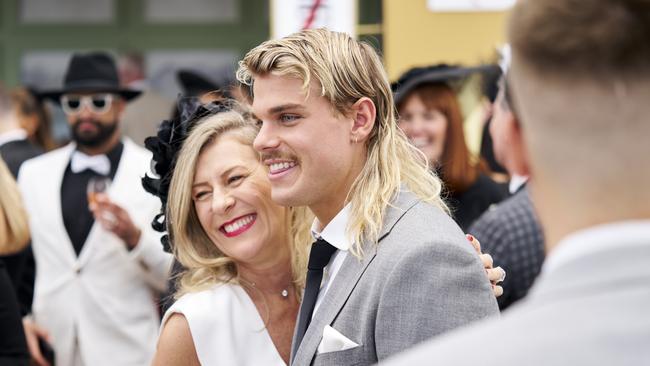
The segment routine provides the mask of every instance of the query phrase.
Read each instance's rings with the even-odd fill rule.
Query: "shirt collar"
[[[9,142],[23,140],[27,139],[27,133],[24,129],[20,128],[12,130],[0,134],[0,146],[5,144]]]
[[[627,246],[646,245],[650,245],[647,239],[650,237],[650,220],[631,220],[599,225],[575,232],[563,238],[549,254],[543,266],[543,271],[548,272],[553,271],[564,264],[572,261],[586,254],[608,250]]]
[[[509,193],[512,194],[516,193],[520,187],[526,183],[528,179],[528,176],[524,176],[515,174],[513,174],[510,180],[509,185]]]
[[[320,233],[318,230],[320,223],[317,218],[315,218],[311,228],[311,232],[314,239],[322,238],[341,251],[348,251],[352,244],[346,232],[350,213],[350,204],[348,203],[330,222]]]

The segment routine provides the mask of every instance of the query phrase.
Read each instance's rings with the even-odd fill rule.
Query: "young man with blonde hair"
[[[526,298],[497,321],[487,322],[425,345],[386,364],[395,365],[435,364],[472,365],[616,365],[629,366],[650,364],[650,208],[650,172],[648,168],[650,125],[648,118],[650,112],[650,2],[633,0],[520,0],[510,17],[509,36],[513,51],[512,66],[508,77],[515,105],[521,121],[524,141],[531,170],[530,178],[531,194],[546,237],[547,258],[540,276]],[[489,359],[478,353],[465,351],[468,344],[496,336],[505,347],[492,348]]]
[[[265,42],[249,52],[240,64],[239,79],[253,86],[253,109],[262,124],[254,145],[268,166],[274,201],[287,206],[308,206],[316,216],[312,231],[317,240],[311,248],[305,292],[295,332],[291,359],[293,365],[371,364],[435,335],[498,312],[495,300],[478,257],[448,214],[440,197],[441,183],[429,170],[424,159],[397,128],[391,90],[379,57],[371,47],[344,34],[320,29],[303,31],[282,39]]]

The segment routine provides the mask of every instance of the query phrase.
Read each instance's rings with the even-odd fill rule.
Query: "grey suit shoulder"
[[[418,199],[411,193],[407,191],[401,193],[408,206],[394,207],[389,210],[390,214],[386,222],[393,216],[401,215],[389,230],[391,237],[386,237],[378,247],[377,252],[386,251],[404,252],[414,248],[450,246],[471,254],[475,254],[471,245],[466,241],[458,241],[459,237],[464,237],[464,234],[451,217],[440,208],[430,203],[424,202]],[[414,246],[414,241],[420,244]]]
[[[347,257],[325,296],[311,323],[299,348],[294,351],[294,365],[329,365],[372,364],[439,334],[488,316],[498,314],[498,308],[478,256],[453,220],[438,207],[421,201],[408,190],[402,190],[387,211],[378,243],[364,243],[364,259],[359,260],[351,255]],[[322,338],[323,329],[327,324],[360,346],[349,350],[317,354],[316,349]]]

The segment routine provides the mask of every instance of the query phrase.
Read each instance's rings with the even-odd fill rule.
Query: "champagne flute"
[[[90,206],[96,204],[96,194],[101,193],[107,194],[109,188],[112,180],[108,177],[102,176],[91,177],[87,186],[87,194],[88,202]]]

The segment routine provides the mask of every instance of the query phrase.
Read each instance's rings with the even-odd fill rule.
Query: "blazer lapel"
[[[388,235],[397,222],[402,218],[407,211],[421,200],[402,185],[402,187],[398,192],[397,196],[393,200],[393,201],[386,209],[386,213],[383,226],[379,236],[378,242]]]
[[[321,340],[324,327],[331,324],[343,307],[365,271],[376,255],[378,244],[366,241],[363,246],[364,255],[361,261],[349,252],[335,278],[326,293],[310,324],[300,345],[294,344],[292,348],[292,363],[296,363],[301,365],[310,363],[316,353],[317,348]],[[383,226],[379,236],[378,242],[388,235],[394,226],[405,213],[419,201],[410,191],[402,189],[393,201],[392,205],[387,207]]]
[[[77,257],[63,221],[63,217],[61,201],[61,189],[65,171],[75,147],[75,144],[68,144],[60,153],[56,160],[54,158],[51,167],[51,172],[55,177],[57,184],[43,185],[50,188],[50,192],[49,197],[57,197],[53,200],[48,200],[43,203],[47,205],[50,201],[52,206],[50,208],[55,214],[52,215],[55,227],[52,233],[58,233],[61,239],[57,241],[63,244],[60,253],[66,257],[66,261],[73,263],[76,261]]]

